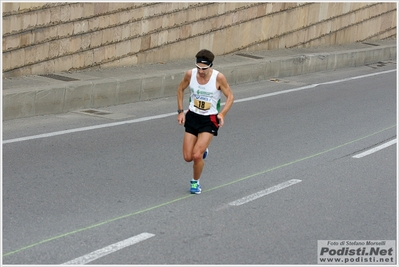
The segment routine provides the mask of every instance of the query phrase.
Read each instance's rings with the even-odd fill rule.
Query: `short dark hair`
[[[197,53],[195,57],[198,59],[199,58],[203,58],[210,62],[214,62],[213,61],[215,57],[214,54],[210,51],[206,49],[203,49],[201,50]]]

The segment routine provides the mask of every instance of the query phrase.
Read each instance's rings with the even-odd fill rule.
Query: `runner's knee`
[[[192,155],[191,155],[184,153],[183,157],[186,162],[191,162],[193,159]]]
[[[196,152],[194,152],[192,156],[192,159],[195,161],[202,160],[203,158],[203,153],[200,153],[200,151]]]

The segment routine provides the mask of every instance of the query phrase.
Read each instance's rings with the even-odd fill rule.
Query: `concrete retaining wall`
[[[94,68],[109,68],[149,63],[167,62],[182,59],[192,58],[199,49],[208,48],[218,56],[240,51],[254,51],[286,48],[344,44],[369,40],[379,40],[396,37],[396,2],[355,2],[321,3],[288,2],[265,3],[253,2],[204,3],[187,2],[153,3],[71,2],[66,3],[60,2],[37,3],[29,2],[10,2],[3,4],[3,77],[12,77],[62,72]]]

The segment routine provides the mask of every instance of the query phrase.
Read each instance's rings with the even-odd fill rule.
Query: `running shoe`
[[[207,157],[209,153],[209,149],[207,147],[203,155],[203,159],[207,159],[205,158]]]
[[[194,180],[191,180],[191,184],[190,193],[193,194],[200,194],[201,192],[201,187],[198,181]]]

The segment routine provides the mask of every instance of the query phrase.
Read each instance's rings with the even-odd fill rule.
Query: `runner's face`
[[[201,63],[196,63],[197,67],[198,73],[200,77],[204,77],[208,74],[210,69],[209,65],[208,65]]]

